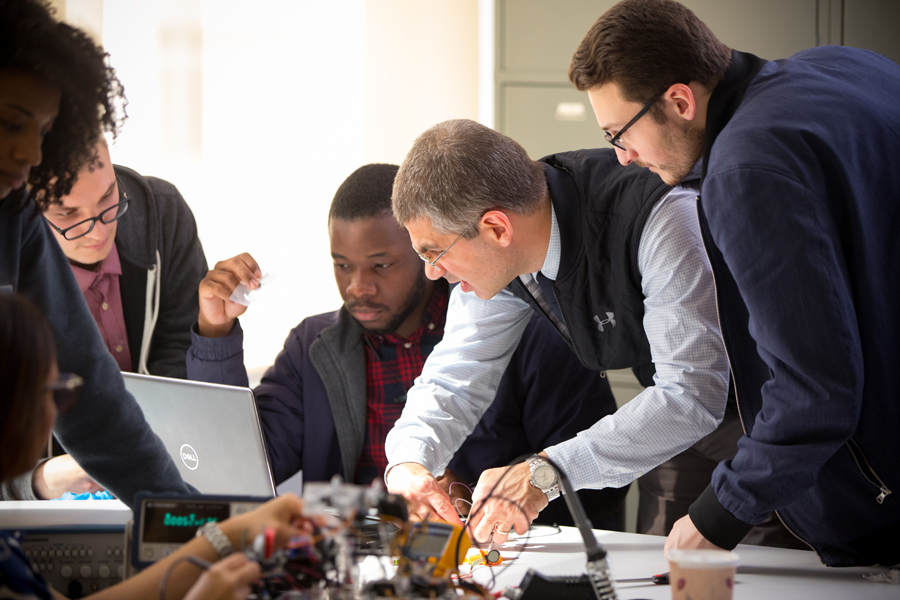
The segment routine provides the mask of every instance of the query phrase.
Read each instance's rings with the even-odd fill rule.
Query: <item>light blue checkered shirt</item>
[[[689,447],[716,428],[724,413],[727,393],[728,365],[718,323],[713,279],[699,232],[695,193],[677,187],[654,207],[643,230],[638,257],[645,312],[643,323],[656,369],[655,383],[618,410],[567,441],[545,449],[552,460],[563,467],[575,488],[621,487]],[[405,409],[386,439],[386,451],[390,467],[403,462],[417,462],[439,475],[493,400],[499,383],[532,313],[531,306],[505,290],[488,301],[455,287],[451,295],[443,340],[436,346],[408,395]],[[554,281],[559,269],[561,250],[559,227],[553,210],[550,242],[541,273]],[[524,282],[535,277],[535,273],[520,276]]]

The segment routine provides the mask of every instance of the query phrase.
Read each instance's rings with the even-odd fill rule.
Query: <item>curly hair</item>
[[[61,89],[60,110],[52,129],[42,143],[43,160],[40,165],[32,169],[28,180],[39,212],[71,191],[80,169],[94,158],[94,147],[98,136],[108,132],[115,137],[126,117],[124,90],[108,60],[108,54],[85,33],[54,18],[54,11],[45,0],[0,0],[0,67],[17,69],[39,75]],[[28,193],[25,186],[6,197],[5,208],[15,211],[21,210],[27,205]]]

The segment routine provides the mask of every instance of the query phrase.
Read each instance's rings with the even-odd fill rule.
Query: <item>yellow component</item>
[[[497,550],[492,550],[488,553],[486,553],[482,550],[478,550],[478,554],[472,554],[466,557],[464,561],[467,564],[472,564],[476,562],[490,566],[494,566],[499,565],[503,562],[503,558]],[[493,559],[495,560],[489,560],[489,558]]]
[[[424,521],[410,524],[399,533],[395,541],[400,554],[401,565],[407,561],[422,563],[433,565],[432,577],[447,577],[451,573],[458,573],[458,566],[463,560],[457,560],[457,556],[464,557],[471,546],[470,538],[462,527],[456,526],[443,521]]]
[[[471,541],[468,535],[462,527],[456,526],[452,526],[453,530],[442,555],[438,561],[433,573],[434,577],[442,577],[446,574],[457,572],[460,561],[458,557],[464,557],[471,546]]]

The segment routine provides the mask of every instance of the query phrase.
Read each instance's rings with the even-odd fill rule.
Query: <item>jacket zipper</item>
[[[717,321],[719,326],[720,332],[723,336],[723,344],[729,365],[729,372],[734,383],[735,402],[744,435],[747,435],[747,428],[742,414],[734,371],[731,367],[732,362],[729,355],[727,345],[724,344],[724,337],[719,309],[718,294],[714,268],[709,256],[709,253],[704,236],[701,236],[708,264],[713,275],[713,283]],[[785,522],[778,510],[774,510],[775,515],[788,532],[811,549],[816,555],[819,561],[822,566],[828,566],[823,560],[815,548],[808,542],[795,533]],[[700,197],[698,194],[697,199],[697,203],[698,223],[700,216]]]
[[[860,471],[866,479],[873,485],[878,488],[880,492],[876,498],[877,504],[882,504],[887,496],[893,493],[884,483],[874,470],[869,462],[866,458],[857,442],[851,436],[846,443],[846,444]],[[861,457],[862,463],[860,461]]]
[[[571,331],[568,326],[567,320],[563,311],[561,303],[559,301],[556,289],[554,284],[552,288],[554,299],[559,307],[563,323],[569,333],[568,335],[570,344],[580,362],[586,367],[588,367],[581,356],[573,339],[571,336]],[[606,378],[606,371],[600,371],[601,378]],[[567,336],[563,335],[564,339]]]

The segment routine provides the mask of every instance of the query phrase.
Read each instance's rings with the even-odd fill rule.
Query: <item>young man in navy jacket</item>
[[[277,484],[303,470],[303,481],[327,481],[337,473],[347,481],[365,484],[383,477],[387,462],[383,441],[406,404],[406,394],[435,345],[442,339],[450,295],[447,283],[429,281],[405,231],[391,214],[391,193],[397,165],[373,164],[359,168],[338,188],[329,213],[329,235],[336,282],[345,304],[340,310],[306,318],[288,335],[283,350],[254,390]],[[606,378],[581,366],[549,323],[535,317],[526,329],[523,340],[504,373],[495,400],[445,471],[442,480],[446,490],[453,480],[474,485],[482,472],[576,435],[586,421],[595,421],[616,410]],[[241,281],[255,288],[261,271],[251,255],[246,254],[218,263],[200,284],[200,314],[187,360],[189,379],[247,386],[247,376],[243,365],[242,330],[237,318],[247,308],[228,299]],[[594,527],[616,529],[615,513],[628,486],[579,492]],[[572,523],[562,498],[552,503],[544,517],[545,522]],[[552,394],[560,394],[564,402],[546,402]],[[453,485],[452,493],[455,499],[462,488]],[[466,502],[456,502],[458,508],[467,511]]]
[[[855,48],[817,47],[774,62],[729,49],[687,8],[670,0],[624,0],[601,16],[575,52],[569,78],[589,95],[598,121],[623,164],[637,163],[659,173],[667,183],[678,184],[700,160],[703,167],[698,199],[701,230],[714,272],[721,322],[745,431],[736,457],[717,466],[711,484],[671,532],[666,547],[733,547],[750,527],[776,508],[785,525],[818,553],[823,563],[834,566],[900,563],[900,444],[900,389],[895,370],[900,358],[900,279],[897,275],[900,185],[895,169],[900,148],[900,66],[882,56]]]

